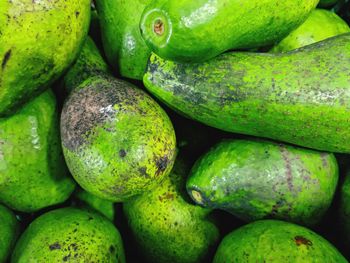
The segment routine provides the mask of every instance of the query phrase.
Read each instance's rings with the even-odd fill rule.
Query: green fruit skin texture
[[[321,9],[314,9],[308,18],[302,25],[292,32],[271,50],[273,52],[284,52],[289,51],[305,46],[318,42],[331,37],[350,32],[349,25],[335,13],[327,10]]]
[[[182,0],[155,0],[145,8],[140,24],[142,35],[150,49],[162,58],[182,62],[197,62],[207,60],[231,49],[245,49],[259,47],[273,44],[283,38],[305,21],[311,10],[316,7],[318,0],[287,0],[283,1],[275,0],[244,1],[238,0],[225,0],[221,1],[201,0],[194,1]],[[159,33],[155,28],[160,20],[164,31]]]
[[[112,262],[125,263],[125,258],[123,244],[119,232],[109,220],[97,213],[85,211],[74,208],[62,208],[45,213],[33,221],[24,232],[17,243],[11,259],[11,263],[33,263],[62,262],[97,262],[112,263]]]
[[[278,54],[239,52],[225,53],[208,62],[192,64],[179,63],[163,60],[155,55],[151,56],[147,72],[144,77],[144,84],[150,92],[172,108],[186,116],[213,127],[232,132],[274,139],[324,151],[350,153],[350,132],[349,128],[350,118],[350,44],[350,34],[343,34],[294,51]]]
[[[46,207],[63,202],[68,199],[75,187],[75,183],[71,178],[64,161],[60,142],[58,113],[56,106],[56,100],[54,95],[50,89],[27,104],[16,113],[10,117],[0,119],[0,201],[12,209],[24,212],[33,212]]]
[[[76,58],[87,34],[90,20],[90,0],[67,0],[45,1],[19,0],[10,1],[4,0],[0,0],[0,76],[0,117],[10,114],[20,106],[50,86]]]
[[[302,263],[306,262],[311,263],[326,263],[331,262],[344,263],[348,262],[335,247],[322,237],[308,229],[291,223],[274,220],[263,220],[248,224],[232,232],[223,239],[216,253],[213,263],[230,263],[237,262],[241,263],[250,262],[258,263],[269,262]]]
[[[121,76],[133,79],[142,80],[147,64],[151,52],[142,37],[139,27],[139,22],[145,6],[152,2],[149,0],[96,0],[96,5],[100,18],[100,23],[101,27],[103,44],[107,59],[112,66],[118,69]]]
[[[347,244],[349,244],[350,240],[350,172],[348,172],[345,178],[345,180],[341,188],[340,210],[340,218],[342,233],[345,238],[346,245]],[[348,247],[348,246],[349,245],[345,246]]]
[[[148,190],[158,184],[171,170],[175,160],[176,150],[176,142],[175,133],[171,121],[162,108],[147,94],[133,85],[121,80],[116,79],[111,75],[99,72],[93,74],[77,86],[67,80],[66,84],[72,91],[64,105],[61,117],[61,137],[65,158],[71,173],[81,187],[85,190],[101,198],[115,202],[124,201],[130,197]],[[84,56],[86,67],[92,62],[88,57]]]
[[[102,214],[107,218],[112,221],[113,221],[115,216],[114,203],[110,201],[102,199],[94,195],[93,195],[86,191],[82,189],[78,188],[75,192],[74,195],[81,203],[82,201],[81,208],[85,208],[90,209],[90,208],[94,209]]]
[[[281,219],[307,225],[312,225],[320,221],[332,202],[338,180],[338,167],[337,162],[333,154],[319,152],[307,149],[265,141],[227,140],[216,145],[206,154],[199,159],[193,167],[187,182],[187,188],[188,192],[196,202],[205,207],[223,209],[248,222],[266,218]],[[191,194],[193,190],[199,194],[199,198]]]
[[[143,254],[150,262],[170,262],[175,263],[204,262],[208,255],[217,244],[219,236],[219,232],[214,222],[208,220],[211,210],[196,206],[189,202],[185,189],[185,181],[188,171],[185,162],[178,157],[173,170],[157,188],[152,191],[136,197],[124,204],[123,208],[133,235]]]
[[[11,210],[2,205],[0,205],[0,258],[0,262],[8,262],[6,261],[12,250],[12,249],[15,244],[15,242],[19,233],[19,225],[17,220],[15,216]]]

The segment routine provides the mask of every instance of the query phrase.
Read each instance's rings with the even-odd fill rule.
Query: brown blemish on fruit
[[[4,56],[1,66],[1,67],[3,71],[5,67],[11,56],[12,49],[11,51],[11,49],[7,51]]]
[[[156,160],[156,165],[157,169],[156,173],[157,177],[160,173],[165,171],[168,165],[169,161],[168,157],[167,156],[163,156],[165,157],[162,157]]]
[[[308,246],[312,246],[312,242],[304,237],[302,236],[296,236],[294,239],[297,246],[305,245]]]
[[[155,33],[160,36],[164,34],[164,23],[159,19],[157,19],[154,23],[154,24],[153,28]]]
[[[52,251],[53,250],[57,250],[61,249],[61,245],[57,242],[56,243],[49,245],[49,249]]]
[[[161,196],[159,196],[159,199],[162,203],[163,201],[164,200],[174,200],[174,194],[172,194],[168,192],[166,193],[165,193]]]

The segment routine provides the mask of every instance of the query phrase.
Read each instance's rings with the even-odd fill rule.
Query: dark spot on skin
[[[113,253],[115,252],[115,248],[112,244],[109,248],[110,253],[114,254]]]
[[[65,262],[68,261],[71,255],[71,254],[68,255],[63,257],[63,261]]]
[[[75,252],[78,248],[77,244],[75,243],[72,243],[70,246]]]
[[[150,176],[147,174],[147,168],[145,167],[140,167],[138,170],[141,174],[142,175],[147,178]]]
[[[3,71],[5,67],[11,56],[11,51],[12,53],[11,49],[9,50],[5,53],[1,66],[2,68]]]
[[[127,153],[126,152],[124,149],[121,149],[119,152],[119,156],[123,158],[125,157]]]
[[[304,245],[308,246],[312,246],[313,245],[311,241],[302,236],[296,236],[294,239],[295,242],[297,246]]]
[[[160,173],[165,171],[168,165],[169,161],[168,157],[167,156],[163,156],[165,157],[162,157],[156,160],[156,166],[157,168],[156,175],[159,175]]]
[[[159,19],[155,21],[154,26],[154,32],[158,35],[160,36],[164,34],[164,23]]]
[[[77,10],[75,13],[76,18],[78,18],[80,14],[79,10],[78,12]]]
[[[168,192],[166,193],[165,193],[161,196],[159,196],[159,200],[162,202],[164,200],[174,200],[174,195]]]
[[[61,249],[61,245],[57,242],[56,243],[49,245],[49,249],[52,251],[53,250],[57,250]]]
[[[93,220],[93,217],[89,216],[88,220],[91,221],[89,220]]]

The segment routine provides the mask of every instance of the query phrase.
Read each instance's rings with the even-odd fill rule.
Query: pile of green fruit
[[[323,262],[328,263],[348,262],[350,251],[350,0],[340,0],[103,0],[0,0],[0,263],[102,262],[201,263]]]

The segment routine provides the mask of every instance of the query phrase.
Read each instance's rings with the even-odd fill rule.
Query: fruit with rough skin
[[[187,181],[187,189],[189,194],[195,202],[204,207],[224,210],[229,212],[241,219],[248,222],[266,218],[279,219],[306,225],[313,225],[319,222],[330,206],[337,187],[338,177],[338,167],[337,162],[333,154],[260,140],[226,140],[214,146],[214,147],[197,161],[192,170]]]
[[[70,176],[63,157],[59,133],[59,119],[56,104],[56,99],[51,90],[47,90],[39,96],[25,105],[15,114],[7,118],[0,118],[0,201],[12,209],[24,212],[34,212],[46,207],[61,203],[68,199],[75,187],[75,183]]]
[[[4,206],[0,204],[0,258],[0,262],[6,262],[7,259],[11,253],[16,240],[19,233],[19,224],[13,212]]]
[[[62,208],[45,213],[34,220],[27,228],[21,236],[17,243],[11,259],[11,263],[44,262],[84,262],[125,263],[125,258],[122,240],[118,230],[109,220],[97,213],[73,208]]]
[[[151,93],[167,105],[186,116],[210,126],[231,132],[263,137],[291,143],[302,146],[330,152],[350,153],[350,131],[349,127],[350,119],[350,32],[290,52],[274,54],[246,52],[233,52],[223,54],[207,62],[191,64],[179,63],[164,60],[153,54],[150,60],[147,71],[144,77],[144,84]]]
[[[284,262],[288,263],[301,262],[329,262],[346,263],[348,262],[334,246],[325,239],[309,229],[291,223],[274,220],[264,220],[251,223],[240,228],[232,232],[223,239],[216,253],[213,263],[244,262]]]
[[[0,117],[11,114],[21,106],[39,94],[62,75],[62,74],[72,63],[78,55],[87,34],[90,20],[90,0],[66,0],[44,1],[20,0],[6,1],[8,0],[0,0],[0,105]]]

